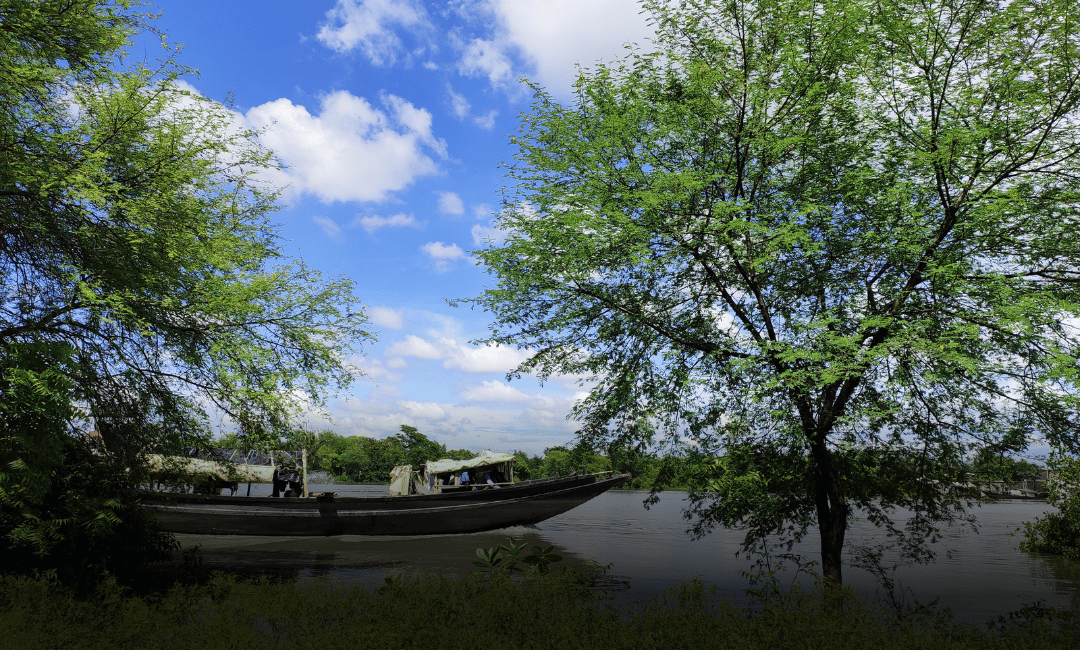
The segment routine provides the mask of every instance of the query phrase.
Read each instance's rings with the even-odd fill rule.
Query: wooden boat
[[[630,475],[607,476],[603,473],[525,481],[495,489],[489,486],[430,494],[378,497],[338,497],[331,492],[309,497],[280,498],[156,493],[147,493],[143,506],[152,511],[165,531],[194,534],[292,536],[369,535],[384,536],[465,533],[538,523],[569,510],[626,481]]]

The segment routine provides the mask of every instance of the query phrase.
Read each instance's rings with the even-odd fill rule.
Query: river
[[[690,540],[682,513],[684,494],[676,492],[663,493],[661,501],[647,510],[641,505],[647,491],[610,491],[577,508],[534,526],[463,535],[404,537],[345,536],[325,538],[216,536],[177,535],[184,549],[199,544],[204,566],[255,574],[267,572],[285,576],[312,577],[326,575],[348,582],[369,585],[380,583],[386,575],[435,573],[464,574],[474,571],[475,549],[506,542],[511,535],[534,545],[551,546],[565,558],[563,564],[578,566],[589,560],[612,565],[607,575],[618,602],[630,603],[696,577],[736,602],[744,602],[747,581],[739,572],[752,568],[750,559],[735,556],[743,537],[739,530],[719,529],[701,540]],[[978,534],[965,525],[944,529],[936,563],[900,569],[896,577],[923,604],[939,597],[939,605],[952,608],[957,620],[978,623],[1040,600],[1051,606],[1076,607],[1080,601],[1080,563],[1020,552],[1017,546],[1024,536],[1015,530],[1051,508],[1043,501],[1005,501],[985,504],[973,511],[979,521]],[[341,496],[386,495],[386,485],[311,485],[313,490],[334,490]],[[868,523],[857,521],[848,534],[848,544],[881,542],[885,535]],[[844,583],[872,594],[879,588],[871,574],[845,565]],[[815,538],[800,549],[811,559],[816,559]],[[794,577],[791,571],[781,574],[784,585]],[[255,495],[265,486],[255,486]]]

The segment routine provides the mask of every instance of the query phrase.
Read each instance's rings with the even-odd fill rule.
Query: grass
[[[901,623],[892,612],[867,605],[849,593],[842,615],[825,613],[815,592],[795,592],[747,610],[718,599],[698,582],[688,583],[629,609],[619,609],[589,585],[589,578],[573,570],[516,582],[501,576],[396,578],[374,591],[327,580],[275,581],[264,579],[245,581],[227,574],[214,574],[206,584],[173,587],[166,592],[138,597],[109,579],[92,594],[78,596],[46,578],[0,576],[0,648],[156,648],[209,650],[219,648],[336,648],[389,650],[394,648],[575,649],[729,648],[741,650],[908,648],[915,649],[1072,649],[1080,647],[1080,627],[1068,613],[1033,608],[992,626],[957,625],[940,612],[909,617]]]

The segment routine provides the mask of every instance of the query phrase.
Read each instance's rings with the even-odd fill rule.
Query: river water
[[[474,571],[475,549],[505,543],[511,535],[532,545],[553,546],[567,565],[580,566],[590,559],[611,567],[607,575],[618,601],[628,603],[695,578],[716,587],[721,596],[745,603],[748,582],[739,572],[751,569],[751,559],[735,556],[743,537],[739,530],[718,529],[703,539],[693,541],[686,532],[689,524],[682,515],[684,493],[664,493],[659,503],[647,510],[641,505],[647,491],[610,491],[577,508],[534,526],[463,535],[404,537],[343,536],[327,538],[212,536],[177,535],[184,549],[199,544],[204,566],[255,574],[265,572],[302,577],[328,575],[347,582],[368,585],[379,584],[388,575],[437,573],[462,575]],[[1024,536],[1016,530],[1052,508],[1043,501],[1005,501],[985,504],[973,511],[980,521],[977,534],[968,525],[943,529],[943,542],[935,546],[938,556],[934,564],[901,568],[895,576],[917,601],[927,603],[936,598],[961,621],[979,623],[1041,600],[1047,605],[1076,608],[1080,602],[1080,563],[1020,552],[1017,546]],[[310,485],[311,490],[332,490],[342,496],[385,495],[386,485]],[[881,588],[869,573],[844,565],[844,583],[872,595]],[[866,522],[856,522],[848,534],[848,544],[882,542],[885,535]],[[816,537],[798,550],[816,560]],[[797,576],[790,571],[780,573],[784,586]],[[255,485],[251,495],[260,494],[264,486]],[[803,585],[813,584],[811,579],[801,576]]]

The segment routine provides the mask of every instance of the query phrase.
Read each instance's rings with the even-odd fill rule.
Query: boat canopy
[[[262,482],[269,482],[272,478],[276,467],[271,465],[259,465],[224,462],[197,458],[171,457],[154,454],[149,454],[147,459],[150,470],[156,475],[164,475],[170,472],[182,474],[203,474],[216,479]]]
[[[499,453],[484,449],[481,453],[473,458],[464,460],[450,459],[443,459],[435,461],[426,461],[425,466],[425,472],[430,475],[452,472],[459,472],[463,470],[516,461],[515,456],[511,454]]]
[[[487,470],[497,472],[497,481],[513,483],[513,464],[516,459],[515,455],[484,450],[479,455],[469,459],[444,459],[425,462],[422,471],[413,471],[412,466],[406,465],[395,467],[391,473],[390,494],[394,496],[413,494],[428,494],[439,493],[444,485],[458,485],[461,471],[478,469],[478,473]],[[481,477],[475,476],[474,481]]]

